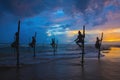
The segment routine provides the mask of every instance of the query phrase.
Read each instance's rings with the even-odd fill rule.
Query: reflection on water
[[[115,61],[120,61],[120,48],[118,47],[111,47],[111,48],[108,54],[105,54],[106,58],[112,60],[113,61],[114,60]],[[117,59],[118,60],[116,60],[116,59]]]

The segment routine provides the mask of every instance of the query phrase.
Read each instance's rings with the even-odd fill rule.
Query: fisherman
[[[29,43],[29,46],[33,48],[33,46],[34,48],[36,44],[36,40],[34,36],[32,37],[32,41],[33,42]]]
[[[50,45],[51,45],[53,49],[54,48],[56,47],[55,38],[52,38],[52,41]]]
[[[84,36],[82,35],[80,31],[78,31],[78,37],[74,40],[79,47],[82,47],[83,40]],[[81,43],[81,44],[80,45],[80,43]]]
[[[96,36],[96,40],[95,47],[96,49],[100,49],[101,45],[101,40],[97,37]]]
[[[16,48],[17,48],[18,44],[18,32],[16,32],[15,35],[15,40],[11,45],[11,47]]]

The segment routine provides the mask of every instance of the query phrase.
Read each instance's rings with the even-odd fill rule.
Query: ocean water
[[[57,51],[54,53],[53,48],[52,49],[51,45],[47,44],[45,46],[45,44],[43,45],[37,45],[36,48],[36,55],[37,57],[48,56],[54,56],[55,53],[56,56],[60,57],[59,56],[66,58],[67,57],[81,57],[82,49],[78,46],[75,44],[59,44],[57,48]],[[110,56],[108,57],[112,56],[110,57],[114,56],[118,56],[120,51],[119,52],[119,47],[117,47],[109,45],[102,45],[101,52],[101,57],[107,56],[106,57]],[[10,47],[10,45],[0,45],[0,58],[11,58],[9,57],[13,58],[12,57],[16,58],[16,51],[15,49]],[[98,56],[98,51],[94,46],[94,44],[85,44],[85,56],[83,57],[88,58],[97,58]],[[29,57],[33,56],[34,52],[33,48],[32,48],[27,45],[20,45],[20,57],[24,57],[25,56]],[[111,54],[109,55],[107,55],[107,53]],[[112,54],[109,53],[114,53]]]
[[[105,57],[112,62],[120,62],[120,47],[111,47],[109,51],[107,50],[105,50],[109,52],[108,53],[104,53]],[[104,52],[104,51],[103,50],[103,52]]]
[[[53,50],[50,45],[43,45],[41,46],[37,46],[36,49],[36,58],[34,58],[32,57],[33,53],[33,49],[27,46],[21,46],[20,49],[20,66],[21,66],[19,70],[16,70],[16,54],[12,48],[8,46],[2,47],[0,49],[0,56],[2,56],[0,59],[0,79],[3,80],[120,80],[120,47],[110,46],[109,47],[103,46],[104,50],[101,51],[101,53],[106,56],[103,56],[99,61],[97,58],[98,51],[94,48],[94,45],[86,45],[85,48],[85,60],[84,67],[81,67],[80,61],[81,59],[81,49],[76,45],[59,45],[55,57],[53,54]],[[7,54],[5,55],[3,57],[3,54]]]
[[[36,52],[35,54],[38,59],[38,61],[37,59],[35,63],[33,59],[32,61],[33,58],[32,58],[34,54],[34,52],[33,48],[31,48],[27,45],[21,45],[20,48],[19,53],[20,61],[25,64],[28,63],[26,64],[30,63],[28,64],[32,64],[36,63],[34,64],[41,62],[40,59],[47,60],[60,59],[64,59],[62,58],[67,59],[80,58],[82,54],[81,55],[82,51],[80,47],[79,47],[75,44],[62,44],[58,45],[57,51],[54,54],[53,49],[50,45],[37,45],[36,48]],[[15,49],[10,47],[10,45],[6,46],[8,45],[3,45],[5,46],[1,46],[0,51],[0,64],[8,64],[8,65],[12,63],[13,64],[15,65],[16,63],[16,58],[17,54]],[[95,49],[94,45],[86,45],[85,48],[85,56],[83,57],[88,58],[97,58],[98,54],[98,50],[96,49]],[[103,57],[102,53],[101,56],[102,57]]]
[[[82,53],[82,50],[78,45],[74,44],[58,44],[57,50],[56,54],[78,54]],[[49,44],[37,44],[36,47],[36,54],[53,54],[53,49],[51,45]],[[1,54],[6,54],[7,57],[7,54],[11,55],[16,54],[16,50],[9,45],[11,44],[0,44],[0,54],[3,55]],[[98,54],[98,50],[96,49],[94,44],[85,44],[85,47],[84,51],[85,49],[85,54],[88,55],[94,55]],[[33,54],[33,48],[32,48],[25,44],[20,44],[20,53],[21,55],[28,54]],[[106,53],[112,48],[110,47],[116,47],[116,45],[110,45],[108,44],[106,45],[107,44],[103,45],[102,46],[101,50],[105,50],[100,53],[105,52],[103,53],[107,52]],[[117,47],[119,48],[118,44]]]

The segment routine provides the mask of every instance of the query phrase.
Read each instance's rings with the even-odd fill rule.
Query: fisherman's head
[[[34,36],[32,36],[32,39],[34,39]]]
[[[17,37],[18,33],[18,32],[16,32],[15,34]]]
[[[97,40],[100,40],[98,39],[100,38],[96,37]]]
[[[81,34],[80,30],[79,32],[78,30],[78,34]]]

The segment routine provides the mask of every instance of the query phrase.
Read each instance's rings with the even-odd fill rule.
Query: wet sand
[[[49,55],[37,56],[36,58],[32,58],[32,56],[28,56],[25,58],[26,57],[22,57],[26,59],[27,60],[20,61],[24,63],[23,65],[22,63],[19,69],[17,69],[14,63],[11,67],[9,66],[3,66],[3,64],[0,68],[0,80],[120,80],[120,48],[114,47],[112,47],[110,51],[108,53],[104,53],[105,56],[103,57],[99,60],[95,57],[86,57],[85,59],[85,63],[83,67],[82,67],[80,62],[81,58],[80,59],[80,54],[70,55],[55,55],[57,56]],[[15,61],[14,59],[12,62]]]

